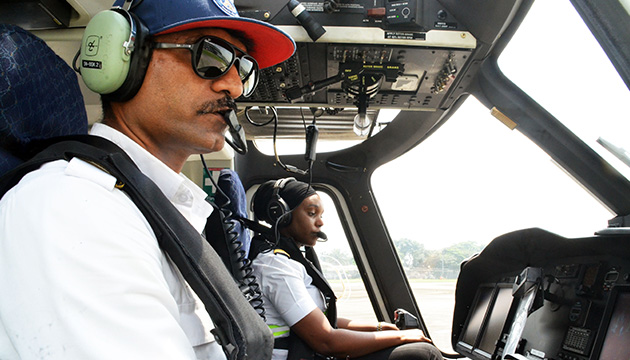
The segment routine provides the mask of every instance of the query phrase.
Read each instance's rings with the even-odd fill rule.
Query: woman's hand
[[[404,330],[400,330],[401,336],[402,334],[402,339],[404,343],[417,342],[427,342],[432,343],[431,339],[427,338],[424,334],[422,330],[418,329],[408,329]]]
[[[375,331],[378,323],[372,322],[359,322],[341,318],[338,319],[338,329],[333,329],[321,309],[315,309],[291,327],[291,331],[295,331],[297,335],[318,353],[340,357],[359,357],[386,348],[406,343],[419,342],[427,342],[432,343],[430,339],[426,338],[421,330],[417,329],[399,330],[394,324],[382,323],[383,331]]]

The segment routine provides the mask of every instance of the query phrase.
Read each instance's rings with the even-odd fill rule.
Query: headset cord
[[[290,210],[289,212],[282,214],[275,222],[274,227],[273,225],[274,235],[274,241],[273,245],[274,249],[278,244],[280,239],[280,226],[279,226],[281,223],[283,218],[290,215]]]
[[[278,153],[277,148],[277,139],[278,125],[279,121],[277,112],[275,107],[270,107],[274,113],[274,121],[273,142],[273,146],[275,158],[278,164],[286,171],[291,173],[295,173],[301,175],[306,175],[307,172],[296,167],[292,165],[284,164],[281,160]]]
[[[238,238],[238,234],[235,230],[235,221],[240,221],[234,218],[233,214],[228,207],[231,203],[226,194],[224,193],[210,174],[203,155],[199,155],[206,174],[210,179],[217,190],[227,201],[218,208],[224,216],[222,226],[227,238],[230,255],[230,262],[238,268],[238,273],[233,274],[237,282],[242,293],[250,304],[265,321],[265,310],[263,304],[262,292],[254,274],[251,264],[251,260],[246,257],[246,254],[242,247],[242,243]]]
[[[308,140],[308,132],[305,118],[302,107],[300,107],[300,112],[304,128],[305,134],[305,139],[307,146],[307,150],[305,151],[305,155],[307,154],[309,145]],[[308,163],[308,168],[306,172],[309,176],[309,180],[308,185],[311,186],[312,184],[312,177],[313,179],[312,169],[314,161],[314,158],[310,159],[307,159]],[[316,118],[314,114],[313,113],[313,117],[312,126],[315,126]]]
[[[288,164],[283,163],[278,153],[277,148],[277,138],[279,118],[276,108],[272,106],[269,106],[273,114],[272,118],[267,121],[262,123],[258,123],[252,120],[249,114],[251,107],[247,107],[245,110],[245,116],[248,122],[253,125],[260,127],[268,125],[272,122],[274,123],[273,136],[273,148],[274,154],[277,164],[281,166],[285,171],[301,175],[307,175],[310,170],[304,170],[300,169],[295,166]]]

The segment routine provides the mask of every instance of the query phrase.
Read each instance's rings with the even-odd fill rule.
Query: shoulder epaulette
[[[278,249],[274,249],[273,253],[277,255],[278,254],[284,255],[285,256],[290,259],[291,259],[291,257],[289,253],[284,250],[277,248]]]

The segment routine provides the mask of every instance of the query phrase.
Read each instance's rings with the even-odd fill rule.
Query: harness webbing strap
[[[273,249],[274,253],[283,255],[301,263],[306,269],[307,273],[312,279],[312,284],[317,287],[324,296],[326,300],[326,309],[325,314],[332,327],[337,327],[337,321],[336,298],[334,292],[326,280],[321,272],[318,259],[315,253],[311,247],[306,247],[306,258],[292,239],[280,236],[277,243],[266,240],[274,235],[272,229],[265,228],[257,225],[255,230],[259,232],[252,240],[249,257],[253,260],[259,254]],[[276,337],[274,340],[274,348],[289,350],[288,356],[288,360],[321,359],[327,358],[318,354],[304,341],[294,332],[289,331],[289,337]]]
[[[326,310],[325,314],[332,327],[337,328],[337,319],[336,298],[333,290],[321,272],[314,263],[304,257],[294,241],[285,237],[281,236],[277,244],[276,250],[280,249],[287,253],[290,258],[301,263],[305,268],[308,274],[312,279],[312,284],[320,290],[326,299]]]
[[[291,341],[292,337],[288,336],[290,337],[287,337],[275,338],[274,343],[274,349],[278,349],[289,350],[291,346]]]
[[[270,359],[273,347],[273,338],[271,332],[262,319],[244,298],[221,259],[214,250],[170,202],[156,185],[138,169],[131,159],[118,146],[103,138],[86,135],[66,137],[50,146],[30,160],[8,173],[0,179],[0,198],[26,174],[47,162],[60,159],[68,160],[74,157],[97,164],[108,172],[124,185],[120,187],[133,201],[152,227],[160,246],[169,256],[178,268],[187,282],[203,302],[215,325],[214,334],[229,359]]]

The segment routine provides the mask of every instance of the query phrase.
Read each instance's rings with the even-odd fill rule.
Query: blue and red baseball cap
[[[219,28],[238,31],[244,34],[251,41],[253,48],[248,50],[248,54],[256,59],[260,68],[265,68],[282,62],[289,58],[295,51],[295,42],[289,35],[271,24],[249,18],[240,17],[232,0],[144,0],[133,6],[131,11],[147,26],[151,35],[159,35],[199,28]],[[113,6],[121,6],[124,1],[118,0]]]

